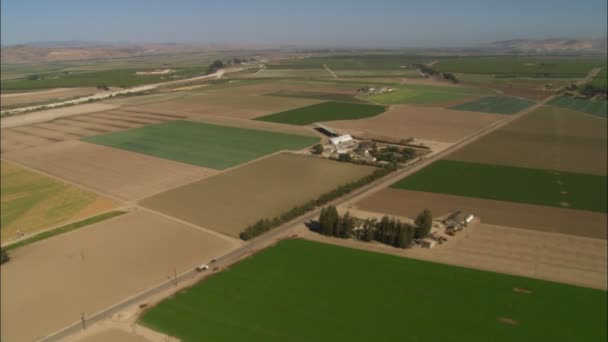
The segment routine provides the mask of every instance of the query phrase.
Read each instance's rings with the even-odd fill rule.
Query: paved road
[[[387,187],[402,178],[420,170],[435,161],[469,144],[527,114],[551,100],[552,96],[516,114],[507,117],[503,120],[490,125],[459,141],[450,147],[442,151],[425,158],[421,158],[418,162],[407,167],[394,172],[329,203],[328,205],[338,205],[350,202],[355,202]],[[288,222],[277,228],[249,241],[242,246],[218,258],[211,266],[223,268],[258,250],[262,249],[289,235],[291,230],[318,217],[321,209],[320,207],[305,215]],[[173,280],[168,280],[112,306],[87,316],[87,326],[109,317],[164,291],[174,286]],[[82,329],[81,322],[77,321],[71,325],[42,339],[41,341],[59,341],[69,335],[76,333]],[[176,276],[177,283],[192,279],[200,274],[193,270],[191,270]]]
[[[81,104],[90,101],[95,101],[123,94],[142,92],[158,88],[162,86],[172,85],[182,83],[215,78],[218,79],[227,73],[237,72],[242,70],[245,68],[235,68],[231,69],[219,69],[216,73],[184,79],[134,87],[120,90],[101,93],[66,101],[58,102],[50,104],[24,107],[3,111],[2,110],[2,115],[12,114],[16,114],[28,111],[33,111],[41,109],[47,109],[69,105]]]

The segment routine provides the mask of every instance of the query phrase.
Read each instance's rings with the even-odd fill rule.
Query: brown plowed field
[[[555,170],[602,175],[606,175],[608,168],[608,147],[606,119],[580,113],[565,109],[550,106],[546,106],[539,109],[490,134],[458,151],[448,156],[447,159],[483,163]]]
[[[296,206],[315,199],[321,195],[332,190],[338,186],[360,178],[372,172],[375,168],[286,153],[282,153],[228,171],[198,182],[165,192],[142,201],[142,205],[231,236],[237,236],[246,226],[264,218],[272,218]]]
[[[3,157],[61,178],[126,200],[136,200],[169,189],[213,175],[218,171],[163,159],[89,143],[74,140],[55,144],[5,153]]]
[[[2,340],[13,341],[32,341],[80,320],[82,312],[89,315],[165,281],[176,272],[181,273],[213,258],[224,254],[240,244],[235,242],[198,230],[146,211],[136,211],[14,250],[11,254],[11,261],[2,265],[1,290],[1,308]]]
[[[414,217],[421,211],[425,209],[430,209],[434,216],[440,216],[460,210],[472,213],[485,223],[549,232],[553,232],[602,239],[608,239],[608,215],[594,212],[515,203],[433,193],[421,192],[388,188],[367,197],[355,205],[360,209],[395,215]]]
[[[430,140],[444,142],[455,142],[497,121],[506,118],[502,115],[450,110],[445,109],[402,105],[392,105],[389,110],[380,115],[366,119],[358,120],[331,121],[326,124],[331,127],[345,130],[352,134],[365,133],[399,139],[406,139],[412,137],[423,140]]]

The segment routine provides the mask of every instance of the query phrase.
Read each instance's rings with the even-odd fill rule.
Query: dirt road
[[[338,77],[329,67],[328,68],[326,64],[323,64],[324,68],[335,78],[339,78]]]
[[[577,85],[583,85],[588,83],[592,81],[597,75],[601,70],[601,68],[593,68],[586,76],[585,78],[576,82]]]

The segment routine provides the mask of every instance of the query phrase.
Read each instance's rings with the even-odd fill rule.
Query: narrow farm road
[[[340,78],[325,64],[323,64],[324,68],[335,78]]]

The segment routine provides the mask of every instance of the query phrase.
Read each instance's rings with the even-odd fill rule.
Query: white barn
[[[353,139],[350,135],[346,134],[347,135],[337,136],[339,137],[330,138],[330,141],[333,145],[338,146],[338,145],[350,142],[354,141],[353,140]]]

